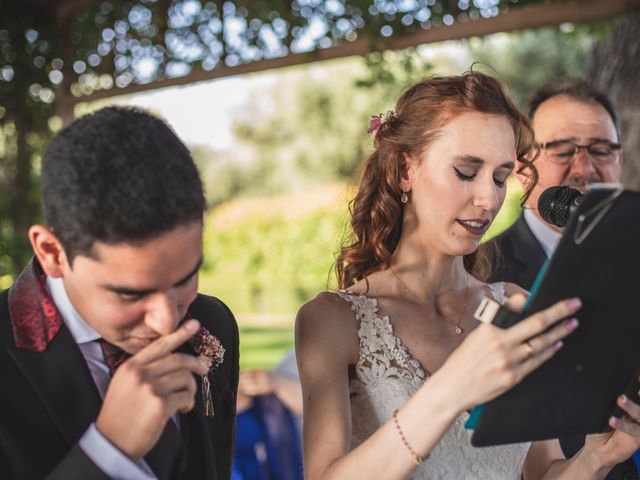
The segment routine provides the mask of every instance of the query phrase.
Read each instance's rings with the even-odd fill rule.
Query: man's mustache
[[[603,180],[597,175],[592,175],[588,177],[571,177],[565,180],[561,185],[576,188],[583,188],[593,183],[598,183]]]

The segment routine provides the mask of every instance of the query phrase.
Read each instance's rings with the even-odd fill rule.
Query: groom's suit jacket
[[[0,293],[0,378],[2,382],[0,393],[0,478],[7,480],[54,479],[104,479],[108,478],[78,445],[78,441],[97,416],[101,406],[101,399],[84,357],[64,323],[53,331],[44,320],[57,312],[50,298],[40,301],[43,294],[39,267],[34,260],[9,290]],[[200,295],[189,308],[189,313],[218,338],[226,350],[223,363],[209,374],[214,408],[214,417],[205,417],[199,379],[194,410],[180,417],[180,429],[184,442],[179,474],[173,478],[186,479],[221,480],[230,478],[235,432],[235,399],[238,377],[238,332],[236,322],[228,308],[216,298]],[[186,343],[180,350],[193,353],[192,348]]]
[[[492,240],[497,243],[500,259],[490,281],[503,281],[515,283],[530,292],[535,279],[547,258],[544,250],[524,219],[522,214],[515,223],[507,230]],[[637,466],[632,458],[612,468],[605,480],[635,480],[639,479]],[[559,438],[562,450],[565,456],[569,458],[576,454],[582,447],[585,441],[585,435]]]
[[[496,242],[499,253],[499,259],[492,274],[491,282],[502,281],[514,283],[529,291],[530,291],[536,277],[547,258],[544,250],[531,230],[522,215],[521,215],[511,227],[491,241]]]

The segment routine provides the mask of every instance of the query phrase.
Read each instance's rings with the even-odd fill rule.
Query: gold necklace
[[[463,310],[458,321],[454,323],[456,335],[461,335],[464,331],[460,325],[460,321],[463,319],[467,309],[470,295],[469,286],[469,275],[465,275],[466,281],[465,298],[466,298]],[[425,307],[429,307],[429,305],[425,304],[419,296],[404,283],[391,267],[388,269],[406,291],[413,296],[416,301],[420,304]],[[449,321],[437,313],[434,304],[434,314],[445,323],[450,323]]]

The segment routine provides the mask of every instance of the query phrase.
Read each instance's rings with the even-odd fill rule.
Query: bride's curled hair
[[[400,176],[405,157],[420,158],[438,134],[441,127],[463,112],[474,112],[501,115],[508,119],[514,131],[517,158],[522,165],[519,172],[529,176],[528,187],[525,192],[524,201],[537,180],[537,172],[533,163],[538,154],[533,131],[526,117],[521,114],[506,94],[500,82],[488,75],[476,72],[468,72],[460,76],[435,77],[423,80],[408,88],[397,101],[394,115],[388,115],[374,133],[374,150],[365,160],[357,193],[350,204],[352,233],[335,261],[339,288],[346,288],[374,272],[388,267],[402,230],[403,208],[400,198],[402,194]],[[485,279],[490,275],[490,265],[496,258],[487,251],[487,244],[483,244],[478,250],[464,257],[465,269],[478,278]]]

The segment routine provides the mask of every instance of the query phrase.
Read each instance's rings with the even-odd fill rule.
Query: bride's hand
[[[548,308],[530,316],[508,329],[504,329],[488,324],[479,325],[451,355],[440,369],[433,375],[447,384],[452,396],[452,401],[459,402],[461,411],[490,400],[505,392],[517,384],[526,376],[555,354],[562,346],[562,339],[575,330],[579,324],[576,318],[570,318],[555,325],[561,319],[572,315],[582,306],[578,298],[559,302]],[[520,311],[524,303],[525,296],[517,293],[506,303],[509,308]]]

